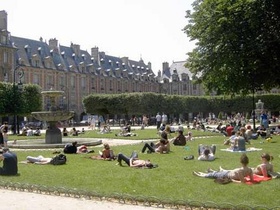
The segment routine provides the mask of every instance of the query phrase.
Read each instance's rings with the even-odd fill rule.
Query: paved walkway
[[[102,201],[90,200],[74,198],[53,196],[54,195],[47,195],[34,193],[15,191],[3,189],[0,189],[0,197],[4,199],[1,203],[0,210],[78,210],[76,209],[85,210],[132,210],[130,209],[137,210],[158,210],[159,208],[148,207],[144,206],[130,205],[117,203],[106,201]]]

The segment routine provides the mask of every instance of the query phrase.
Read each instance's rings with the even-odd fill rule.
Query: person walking
[[[159,112],[158,114],[157,112],[156,119],[157,130],[159,130],[159,129],[161,125],[162,118]]]

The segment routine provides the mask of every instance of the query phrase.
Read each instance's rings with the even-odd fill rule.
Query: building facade
[[[119,57],[108,55],[100,51],[98,47],[93,47],[90,52],[80,49],[80,45],[71,43],[71,46],[62,46],[56,38],[51,39],[47,42],[41,38],[38,40],[33,40],[25,38],[12,36],[7,29],[7,15],[6,11],[0,11],[0,81],[9,82],[19,82],[27,84],[36,84],[41,86],[42,90],[50,90],[48,89],[62,90],[66,93],[59,100],[59,106],[63,109],[75,111],[75,120],[80,120],[82,115],[85,114],[82,101],[84,97],[90,94],[113,94],[135,92],[152,92],[164,94],[189,95],[203,95],[204,93],[200,85],[194,84],[191,72],[184,67],[185,61],[174,62],[170,65],[164,61],[162,68],[157,75],[153,72],[151,62],[146,63],[141,59],[138,61],[132,60],[127,57]],[[49,102],[45,101],[43,109],[47,110]]]

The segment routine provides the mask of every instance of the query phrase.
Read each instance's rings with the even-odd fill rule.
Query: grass
[[[225,185],[216,184],[212,179],[201,178],[192,175],[192,171],[204,171],[208,168],[218,169],[220,165],[229,169],[240,167],[239,160],[241,153],[233,153],[220,151],[221,148],[227,148],[222,143],[225,137],[211,133],[192,131],[194,137],[199,136],[208,136],[203,138],[195,138],[195,141],[188,142],[189,150],[184,147],[178,147],[172,146],[170,154],[140,154],[143,144],[118,146],[111,146],[115,153],[121,152],[128,155],[134,150],[138,151],[141,159],[149,159],[160,166],[155,169],[133,169],[126,166],[122,167],[114,165],[117,162],[109,162],[89,159],[90,154],[76,155],[67,155],[67,164],[62,166],[44,165],[19,164],[19,168],[20,176],[12,177],[1,177],[2,181],[13,182],[24,184],[42,185],[49,187],[62,187],[72,189],[92,191],[100,193],[109,196],[115,193],[128,195],[138,197],[155,197],[163,201],[180,201],[193,200],[203,203],[209,201],[219,204],[230,203],[235,205],[240,204],[245,204],[249,206],[256,206],[260,205],[271,208],[279,205],[280,183],[277,179],[254,185],[249,185],[232,183]],[[260,144],[260,138],[257,140],[253,140],[251,146],[264,149],[261,151],[247,153],[250,161],[250,166],[253,167],[260,163],[260,156],[263,152],[267,152],[274,156],[273,163],[276,171],[280,171],[279,145],[280,136],[274,136],[272,143],[265,142]],[[197,159],[197,148],[199,144],[217,144],[216,160],[211,162],[205,162],[194,160],[184,160],[183,158],[188,155],[194,155]],[[25,151],[16,151],[19,161],[25,160],[27,155],[37,156],[38,155],[49,157],[53,156],[52,151],[48,150],[42,151]],[[134,137],[127,137],[130,139],[153,139],[157,138],[156,130],[148,129],[143,130],[137,130],[138,136]],[[115,133],[98,136],[97,132],[88,132],[82,137],[107,138],[115,138]],[[101,148],[93,148],[97,151]]]

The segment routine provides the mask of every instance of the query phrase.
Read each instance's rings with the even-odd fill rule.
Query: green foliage
[[[209,91],[214,90],[219,94],[223,93],[233,95],[241,93],[247,94],[254,90],[261,88],[269,91],[272,87],[279,87],[280,82],[280,78],[277,77],[280,65],[280,39],[279,35],[280,25],[280,2],[277,0],[262,0],[258,1],[246,0],[227,1],[221,0],[206,1],[196,0],[193,4],[193,11],[187,11],[188,24],[184,29],[185,33],[193,40],[197,41],[197,46],[189,55],[187,66],[199,79]]]
[[[36,111],[41,111],[42,107],[42,98],[40,86],[31,84],[27,84],[29,85],[24,85],[24,88],[22,93],[23,99],[23,105],[24,109],[23,113],[20,114],[23,116],[30,115],[31,112]]]
[[[19,91],[18,88],[17,84],[14,85],[10,83],[0,83],[0,93],[1,97],[0,108],[0,115],[4,116],[16,114],[18,115],[25,116],[29,115],[32,111],[36,111],[41,110],[42,105],[42,101],[40,91],[40,87],[37,85],[29,84],[25,84],[22,91]]]
[[[280,110],[280,95],[275,95],[271,94],[267,95],[256,95],[254,103],[251,95],[246,96],[225,97],[219,96],[213,97],[205,96],[199,97],[172,95],[165,95],[153,93],[127,93],[125,94],[103,95],[97,94],[99,95],[93,94],[85,97],[83,102],[87,113],[94,114],[114,114],[118,115],[122,114],[129,115],[143,115],[141,114],[154,115],[158,112],[163,112],[167,114],[173,114],[196,113],[200,112],[207,113],[212,112],[218,114],[219,112],[230,113],[237,112],[244,113],[248,112],[251,113],[257,99],[261,99],[265,104],[265,110],[276,111]]]
[[[116,166],[116,161],[106,161],[92,160],[87,157],[98,154],[96,153],[103,147],[93,147],[89,149],[95,149],[95,153],[89,154],[67,155],[67,161],[66,165],[57,166],[49,165],[19,164],[19,168],[20,176],[4,176],[0,178],[2,182],[9,182],[21,184],[38,185],[44,186],[49,189],[54,187],[68,189],[75,189],[82,192],[86,191],[95,192],[109,196],[117,193],[120,195],[128,195],[137,199],[151,197],[156,198],[162,201],[173,203],[179,201],[197,201],[203,204],[210,201],[220,205],[230,203],[234,206],[244,203],[244,198],[246,198],[246,204],[252,208],[256,206],[265,206],[265,208],[272,208],[279,205],[280,183],[278,179],[272,180],[249,186],[244,184],[231,183],[225,186],[217,184],[211,179],[197,177],[192,175],[192,171],[200,171],[205,172],[208,168],[217,169],[221,166],[226,169],[232,169],[240,166],[239,160],[241,153],[224,152],[219,149],[226,148],[223,144],[224,137],[220,135],[206,138],[199,138],[200,134],[207,134],[207,132],[194,133],[195,141],[188,142],[189,149],[187,151],[184,147],[176,146],[171,146],[171,152],[168,154],[144,154],[140,153],[144,143],[134,145],[118,146],[111,146],[116,155],[120,152],[129,156],[132,151],[138,151],[140,159],[150,159],[153,163],[157,163],[159,167],[155,169],[136,169],[130,168],[124,164],[124,167]],[[264,149],[261,151],[247,153],[250,161],[249,166],[254,167],[261,163],[260,155],[264,152],[267,152],[274,156],[273,162],[276,171],[280,171],[280,162],[278,147],[280,136],[275,136],[272,143],[263,142],[261,145],[260,140],[253,140],[250,146]],[[217,144],[216,160],[211,162],[197,161],[197,148],[199,144]],[[18,160],[23,162],[28,155],[33,156],[42,155],[46,157],[53,157],[52,150],[17,150]],[[195,160],[184,160],[183,158],[189,155],[195,155]],[[148,129],[140,132],[150,132]],[[254,191],[254,196],[247,196],[253,193]]]

